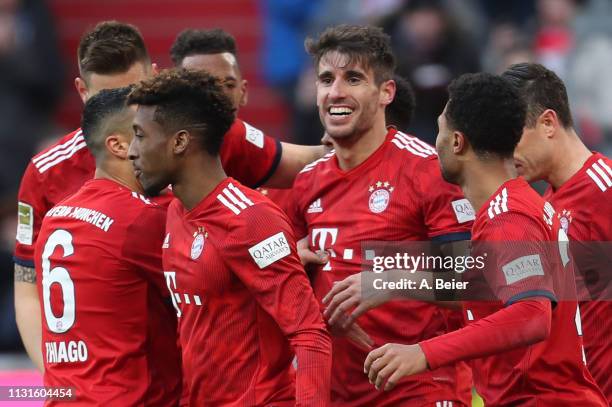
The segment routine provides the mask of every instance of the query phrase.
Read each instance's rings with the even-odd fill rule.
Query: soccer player
[[[138,406],[142,405],[161,406],[177,405],[181,390],[180,355],[176,345],[176,320],[162,270],[161,248],[164,236],[166,209],[145,198],[128,159],[128,149],[133,136],[132,123],[135,111],[125,105],[130,88],[101,91],[88,99],[83,111],[82,132],[89,151],[95,157],[96,169],[94,179],[87,181],[77,192],[48,211],[43,220],[36,244],[35,259],[37,282],[43,317],[42,342],[45,386],[73,388],[75,400],[69,404],[84,406]]]
[[[136,133],[129,151],[137,176],[147,193],[153,195],[170,183],[176,198],[169,207],[163,253],[165,274],[179,318],[179,335],[183,353],[183,373],[190,389],[189,400],[191,405],[222,405],[227,406],[260,405],[327,405],[329,399],[331,344],[310,285],[297,255],[293,232],[285,215],[260,194],[227,177],[221,165],[219,151],[225,133],[233,121],[233,107],[216,78],[204,72],[180,69],[164,72],[140,84],[129,97],[129,103],[137,106],[134,126]],[[297,359],[295,386],[291,362],[295,352]]]
[[[14,254],[15,268],[15,300],[17,324],[27,352],[38,368],[42,370],[42,357],[40,353],[40,319],[38,298],[36,292],[33,262],[33,250],[43,216],[56,203],[75,192],[94,175],[95,165],[93,157],[86,147],[81,130],[77,129],[34,157],[29,164],[23,176],[18,197],[18,221],[17,240]],[[156,66],[151,62],[141,35],[135,26],[114,21],[101,22],[82,37],[78,49],[79,76],[75,81],[75,87],[84,102],[101,89],[116,88],[138,82],[156,72]],[[290,156],[295,152],[290,148],[283,152],[277,141],[237,119],[224,139],[221,154],[224,167],[230,175],[250,186],[258,186],[275,173],[279,162],[286,156]],[[295,167],[290,177],[281,179],[291,179],[301,168]]]
[[[517,91],[505,79],[487,74],[467,74],[454,81],[449,88],[449,100],[444,111],[438,118],[439,132],[436,143],[444,178],[450,182],[460,185],[477,212],[472,231],[472,240],[475,244],[498,242],[497,249],[483,273],[499,301],[469,301],[463,303],[468,325],[462,329],[411,345],[388,344],[372,351],[365,360],[364,371],[377,388],[391,389],[403,377],[446,366],[461,360],[474,360],[472,365],[476,389],[488,406],[607,406],[606,402],[583,362],[578,325],[576,301],[556,296],[556,289],[564,291],[555,278],[572,273],[571,262],[567,270],[563,269],[569,260],[566,245],[557,246],[557,240],[567,240],[551,205],[547,203],[521,178],[517,179],[512,156],[525,122],[526,107]],[[557,251],[539,250],[543,242],[554,242]]]
[[[414,137],[386,127],[385,112],[394,97],[396,86],[392,79],[395,65],[388,38],[379,28],[343,25],[329,28],[316,40],[307,40],[307,48],[313,57],[317,74],[317,103],[321,120],[335,147],[335,151],[305,167],[294,183],[294,204],[290,213],[297,236],[307,236],[308,252],[328,251],[327,263],[318,265],[312,277],[315,294],[320,301],[334,282],[360,272],[366,257],[362,250],[362,241],[416,241],[435,240],[446,242],[469,239],[470,218],[457,218],[452,203],[463,199],[460,190],[442,179],[434,148]],[[339,335],[333,337],[332,404],[339,406],[388,406],[407,405],[432,406],[450,403],[455,406],[468,405],[471,399],[466,364],[453,365],[422,374],[401,383],[397,393],[376,392],[363,374],[363,363],[368,352]],[[445,311],[428,303],[414,301],[388,304],[362,316],[358,322],[377,344],[393,341],[419,341],[447,331]]]
[[[555,73],[538,64],[523,63],[512,66],[501,75],[515,85],[527,102],[527,118],[521,139],[514,153],[518,173],[528,181],[546,180],[551,186],[544,196],[555,208],[562,227],[570,239],[577,268],[577,277],[583,281],[577,286],[588,289],[580,295],[580,309],[587,366],[608,400],[612,405],[612,348],[610,338],[612,331],[612,303],[609,296],[612,272],[612,259],[609,245],[612,240],[612,160],[599,153],[590,151],[579,138],[574,129],[565,86]],[[590,297],[596,301],[584,301]]]
[[[208,30],[186,29],[179,34],[171,47],[170,53],[174,66],[192,70],[204,70],[221,80],[224,91],[231,100],[236,112],[248,103],[248,81],[243,78],[238,62],[238,53],[235,40],[232,35],[220,29]],[[276,140],[279,156],[278,167],[271,167],[263,179],[250,185],[257,186],[264,185],[273,188],[289,188],[292,184],[296,174],[306,165],[323,156],[327,152],[323,146],[313,146],[297,145],[280,141],[264,135],[261,131],[242,121],[241,125],[247,128],[247,138],[257,136],[261,139],[261,143],[271,143]],[[234,153],[230,156],[222,150],[221,155],[225,169],[228,159],[235,166],[245,166],[254,173],[258,169],[244,158],[247,154],[242,155]],[[264,162],[257,164],[263,168],[270,167]],[[234,127],[240,125],[235,122]]]
[[[34,249],[44,214],[61,200],[74,193],[87,181],[93,178],[95,169],[94,158],[87,148],[81,129],[77,129],[63,137],[57,142],[34,157],[30,162],[23,176],[18,196],[18,226],[14,256],[15,266],[15,303],[17,324],[26,350],[37,367],[42,371],[40,304],[38,300],[34,267]],[[151,63],[141,35],[134,26],[114,21],[107,21],[99,24],[81,38],[78,48],[79,77],[75,79],[75,87],[84,102],[102,89],[123,87],[141,80],[155,72],[156,66]]]

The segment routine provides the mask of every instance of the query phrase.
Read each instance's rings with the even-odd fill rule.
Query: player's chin
[[[168,184],[160,185],[162,183],[147,183],[145,179],[144,181],[141,176],[140,182],[143,188],[143,189],[145,196],[150,197],[156,197],[160,195],[162,190],[166,188]]]

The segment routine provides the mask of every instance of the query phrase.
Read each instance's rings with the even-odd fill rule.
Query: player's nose
[[[128,159],[132,161],[138,158],[138,156],[137,149],[136,149],[134,141],[132,141],[129,146],[128,149]]]

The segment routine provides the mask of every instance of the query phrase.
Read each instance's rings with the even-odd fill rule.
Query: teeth
[[[329,110],[330,114],[351,114],[353,110],[347,107],[331,107]]]

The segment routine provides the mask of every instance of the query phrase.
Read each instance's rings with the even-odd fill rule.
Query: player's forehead
[[[134,127],[143,128],[149,127],[154,124],[155,112],[156,106],[132,105],[132,107],[135,111],[134,115],[133,122]]]
[[[366,76],[373,75],[371,67],[367,66],[365,56],[361,56],[357,54],[352,55],[335,50],[331,50],[322,55],[318,64],[318,76],[333,74],[334,75],[342,75],[351,72],[358,72]]]
[[[127,71],[109,74],[105,74],[91,73],[87,75],[87,80],[90,93],[90,97],[94,94],[104,89],[115,89],[125,87],[139,82],[147,78],[151,72],[149,68],[144,62],[135,62]]]
[[[238,79],[240,75],[237,64],[237,61],[234,55],[228,52],[222,52],[224,53],[206,54],[195,54],[186,56],[181,63],[181,67],[190,70],[201,70],[206,71],[212,75],[217,77],[222,80],[234,79]]]

